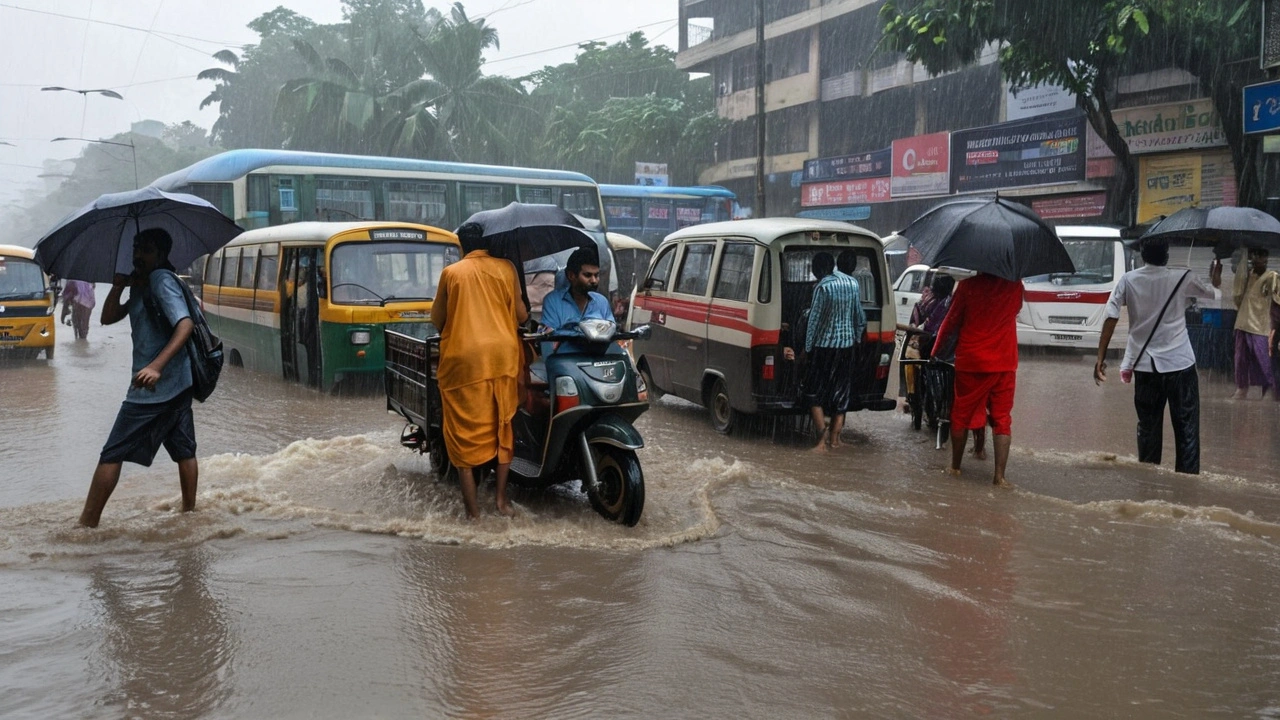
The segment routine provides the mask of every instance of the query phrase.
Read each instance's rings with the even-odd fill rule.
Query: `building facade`
[[[1235,204],[1234,172],[1219,121],[1195,78],[1180,71],[1164,70],[1120,79],[1113,115],[1136,157],[1137,207],[1107,208],[1115,171],[1114,158],[1089,127],[1073,96],[1058,87],[1012,89],[1002,80],[994,46],[966,69],[934,77],[896,53],[880,49],[882,0],[767,0],[765,7],[765,215],[801,215],[853,221],[884,235],[903,226],[946,197],[980,194],[1018,198],[1054,222],[1130,224],[1191,205]],[[756,192],[756,3],[751,0],[681,0],[677,66],[712,76],[718,114],[731,123],[714,148],[715,163],[701,174],[699,182],[726,186],[737,194],[745,214],[760,215],[753,206]]]

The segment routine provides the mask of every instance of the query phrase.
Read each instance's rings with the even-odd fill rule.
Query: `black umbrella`
[[[952,201],[939,205],[919,217],[900,234],[907,236],[911,247],[920,253],[922,263],[935,267],[944,266],[960,268],[993,275],[1009,280],[1057,272],[1075,272],[1074,264],[1053,229],[1030,209],[1023,205],[997,198]]]
[[[174,238],[169,260],[176,268],[184,268],[200,257],[218,250],[242,232],[241,228],[206,201],[193,195],[166,193],[151,186],[137,190],[104,195],[66,218],[35,244],[35,259],[45,271],[63,278],[106,283],[112,282],[115,274],[133,273],[132,240],[141,229],[163,228]]]
[[[484,245],[492,255],[520,262],[578,247],[597,245],[597,241],[588,234],[577,217],[555,205],[541,204],[526,204],[513,202],[502,208],[478,212],[472,215],[466,222],[479,224],[483,229]]]
[[[1140,239],[1160,238],[1165,239],[1182,238],[1213,243],[1220,254],[1230,254],[1231,250],[1241,247],[1260,247],[1280,253],[1280,220],[1260,210],[1242,207],[1218,207],[1213,209],[1199,208],[1185,208],[1174,213],[1152,226]]]

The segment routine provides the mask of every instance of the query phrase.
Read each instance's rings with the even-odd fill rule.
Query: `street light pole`
[[[755,202],[756,206],[755,217],[766,217],[765,198],[766,117],[765,87],[766,81],[765,4],[764,0],[757,0],[756,5],[756,113],[757,123],[756,142],[757,146]]]
[[[133,167],[133,172],[135,180],[135,190],[139,188],[138,174],[136,158],[136,150],[132,141],[125,143],[102,140],[96,140],[80,137],[57,137],[50,142],[71,141],[79,141],[98,144],[102,144],[128,147],[131,151],[131,159]]]

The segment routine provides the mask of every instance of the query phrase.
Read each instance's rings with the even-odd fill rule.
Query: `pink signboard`
[[[1032,208],[1041,218],[1050,219],[1085,218],[1098,217],[1103,213],[1106,203],[1106,193],[1091,193],[1032,201]]]
[[[950,135],[947,131],[896,140],[892,142],[892,161],[891,193],[894,198],[927,195],[946,195],[950,193]]]
[[[801,197],[801,207],[811,207],[836,206],[888,202],[891,198],[890,183],[889,178],[867,178],[864,179],[807,183],[802,186]]]

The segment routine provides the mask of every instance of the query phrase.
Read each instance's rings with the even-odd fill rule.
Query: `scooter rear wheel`
[[[606,519],[630,526],[637,525],[642,513],[644,502],[644,487],[641,467],[634,451],[603,444],[599,449],[600,459],[597,463],[596,472],[599,483],[599,491],[587,486],[587,494],[593,508]]]

